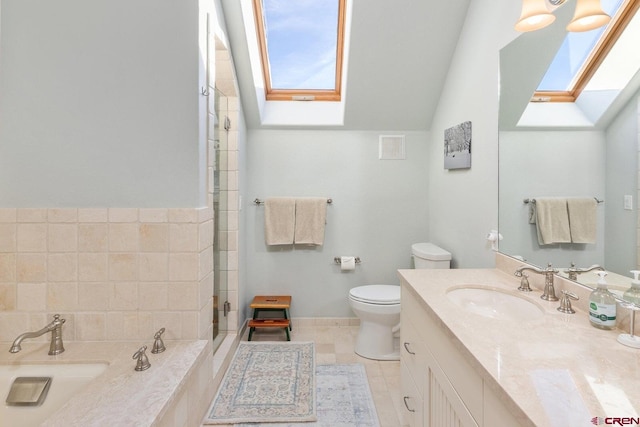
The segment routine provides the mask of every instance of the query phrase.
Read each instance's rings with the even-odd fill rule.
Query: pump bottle
[[[608,291],[605,277],[607,273],[603,271],[596,272],[600,277],[597,284],[597,288],[591,293],[589,300],[589,316],[592,326],[601,329],[609,330],[614,328],[616,324],[616,301],[614,295]]]
[[[631,287],[623,293],[623,299],[626,301],[631,302],[639,306],[640,306],[640,281],[638,277],[640,275],[640,271],[636,270],[629,271],[633,274],[634,278],[631,283]]]

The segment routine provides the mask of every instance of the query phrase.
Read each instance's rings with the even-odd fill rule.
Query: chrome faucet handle
[[[156,332],[154,336],[155,341],[152,348],[151,353],[155,354],[160,353],[166,350],[166,348],[163,341],[161,336],[165,332],[165,328],[162,328]]]
[[[574,262],[570,262],[570,267],[565,270],[564,269],[564,273],[568,274],[568,278],[571,280],[577,280],[577,278],[578,268],[576,267]]]
[[[526,292],[531,292],[532,290],[530,287],[528,279],[528,275],[524,274],[522,274],[520,285],[518,288],[519,291]]]
[[[134,353],[132,358],[137,360],[135,371],[143,371],[149,368],[151,365],[146,354],[147,346],[143,345],[139,350]]]
[[[579,297],[574,293],[562,290],[562,295],[560,299],[560,305],[557,310],[563,313],[573,314],[575,311],[571,305],[571,299],[575,300],[579,300]]]

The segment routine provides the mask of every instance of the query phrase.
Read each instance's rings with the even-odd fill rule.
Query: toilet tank
[[[412,245],[412,254],[414,261],[415,269],[449,269],[450,267],[451,253],[431,243],[417,243]]]

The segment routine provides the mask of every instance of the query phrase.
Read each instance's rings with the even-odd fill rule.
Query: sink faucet
[[[34,332],[26,332],[18,336],[14,341],[9,351],[12,353],[18,353],[21,349],[21,342],[27,338],[35,338],[43,335],[48,332],[52,333],[51,338],[50,349],[48,353],[50,355],[56,355],[65,351],[62,339],[62,325],[65,323],[66,319],[61,319],[59,314],[54,314],[54,320],[43,328]]]
[[[554,275],[560,271],[553,268],[550,262],[546,269],[542,269],[531,267],[523,266],[517,269],[514,274],[517,277],[522,277],[523,272],[528,270],[536,273],[545,275],[545,286],[543,294],[540,298],[544,300],[551,301],[558,301],[558,297],[555,295],[554,282]]]
[[[584,273],[592,271],[605,271],[605,269],[599,265],[595,264],[590,267],[586,268],[577,268],[573,262],[571,262],[571,266],[563,272],[568,273],[568,279],[576,281],[578,274]]]

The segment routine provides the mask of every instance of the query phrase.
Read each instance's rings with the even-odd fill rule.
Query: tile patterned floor
[[[348,325],[349,322],[337,321],[333,324],[329,321],[317,321],[301,319],[294,319],[291,335],[291,341],[314,341],[316,346],[316,364],[345,363],[361,363],[365,366],[381,427],[400,427],[402,404],[400,389],[400,361],[377,361],[364,358],[354,353],[355,341],[359,326]],[[274,341],[287,340],[283,330],[263,329],[256,331],[253,335],[252,341]],[[241,340],[247,340],[248,332],[245,333]]]

